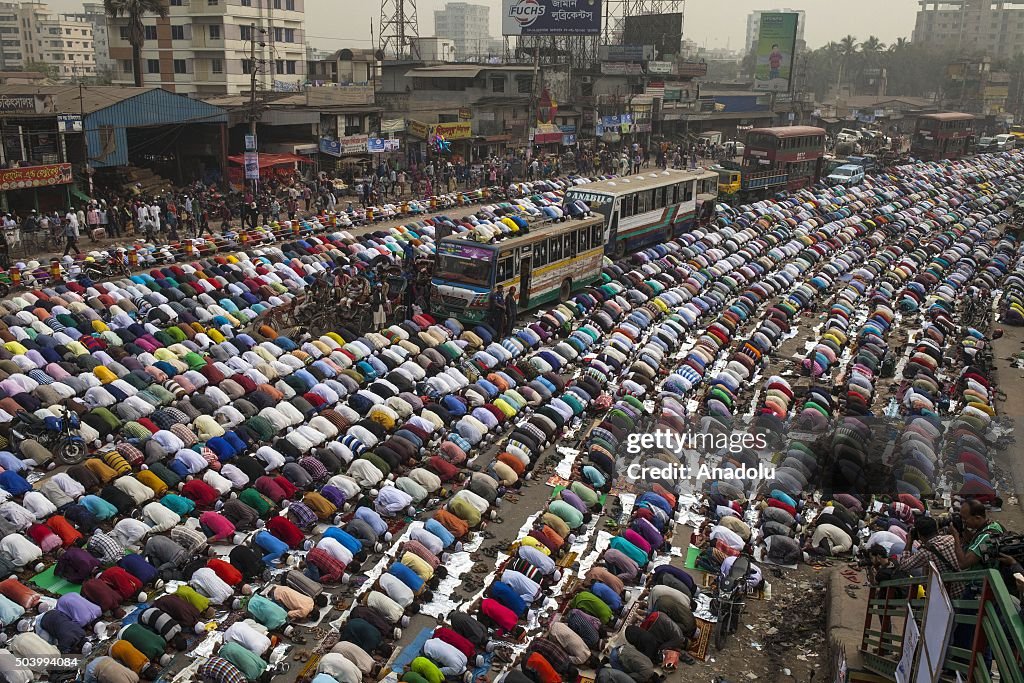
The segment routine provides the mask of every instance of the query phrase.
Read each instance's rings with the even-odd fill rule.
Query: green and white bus
[[[604,252],[604,220],[598,216],[585,219],[546,223],[530,227],[528,234],[518,233],[494,244],[480,243],[450,235],[439,240],[432,279],[431,314],[442,317],[450,316],[468,322],[485,321],[488,314],[490,294],[500,284],[506,289],[516,286],[519,310],[526,310],[557,300],[565,300],[574,292],[599,281],[602,269]]]
[[[691,229],[696,225],[710,223],[718,193],[719,176],[716,172],[703,169],[688,170],[669,169],[614,178],[576,186],[565,190],[566,201],[581,200],[589,204],[590,208],[604,217],[606,250],[609,255],[619,258],[630,252],[667,241]]]

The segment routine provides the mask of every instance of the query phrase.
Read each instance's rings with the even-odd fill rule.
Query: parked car
[[[836,143],[856,143],[861,141],[863,137],[859,130],[843,128],[836,136]]]
[[[994,136],[995,146],[997,151],[1008,151],[1015,148],[1016,138],[1011,134],[1001,134]]]
[[[997,151],[996,141],[995,137],[989,136],[978,138],[976,146],[977,152],[984,153]]]
[[[856,164],[846,164],[835,169],[826,179],[829,184],[836,185],[854,185],[863,181],[865,176],[864,167]]]

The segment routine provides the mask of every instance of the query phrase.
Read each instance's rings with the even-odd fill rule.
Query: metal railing
[[[969,598],[952,600],[954,611],[954,634],[945,652],[941,671],[944,680],[953,680],[958,672],[965,683],[991,683],[995,680],[1005,683],[1024,683],[1024,623],[999,572],[995,570],[977,570],[942,575],[942,581],[948,588],[952,583],[967,584]],[[909,607],[919,622],[924,617],[926,600],[920,597],[919,588],[927,587],[927,576],[887,581],[871,588],[860,649],[865,667],[876,674],[892,677],[901,656],[903,630]],[[970,631],[970,647],[964,647],[966,637],[956,638],[957,631]]]

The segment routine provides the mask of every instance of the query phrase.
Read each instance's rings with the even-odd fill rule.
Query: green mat
[[[53,594],[62,595],[69,593],[79,593],[81,590],[81,585],[71,583],[62,578],[55,576],[55,565],[51,565],[50,567],[33,577],[29,582],[34,585]]]

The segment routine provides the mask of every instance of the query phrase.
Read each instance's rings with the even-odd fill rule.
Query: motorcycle
[[[738,556],[725,573],[720,572],[711,601],[711,611],[717,618],[713,633],[716,649],[723,650],[728,634],[735,633],[739,626],[741,614],[745,605],[745,598],[748,582],[759,570],[746,556]]]
[[[11,428],[12,439],[15,446],[29,439],[34,440],[52,453],[59,464],[68,465],[80,464],[88,455],[88,449],[84,440],[79,434],[80,421],[77,414],[70,410],[65,402],[61,407],[61,415],[42,418],[33,413],[21,411],[16,414],[17,421]]]

